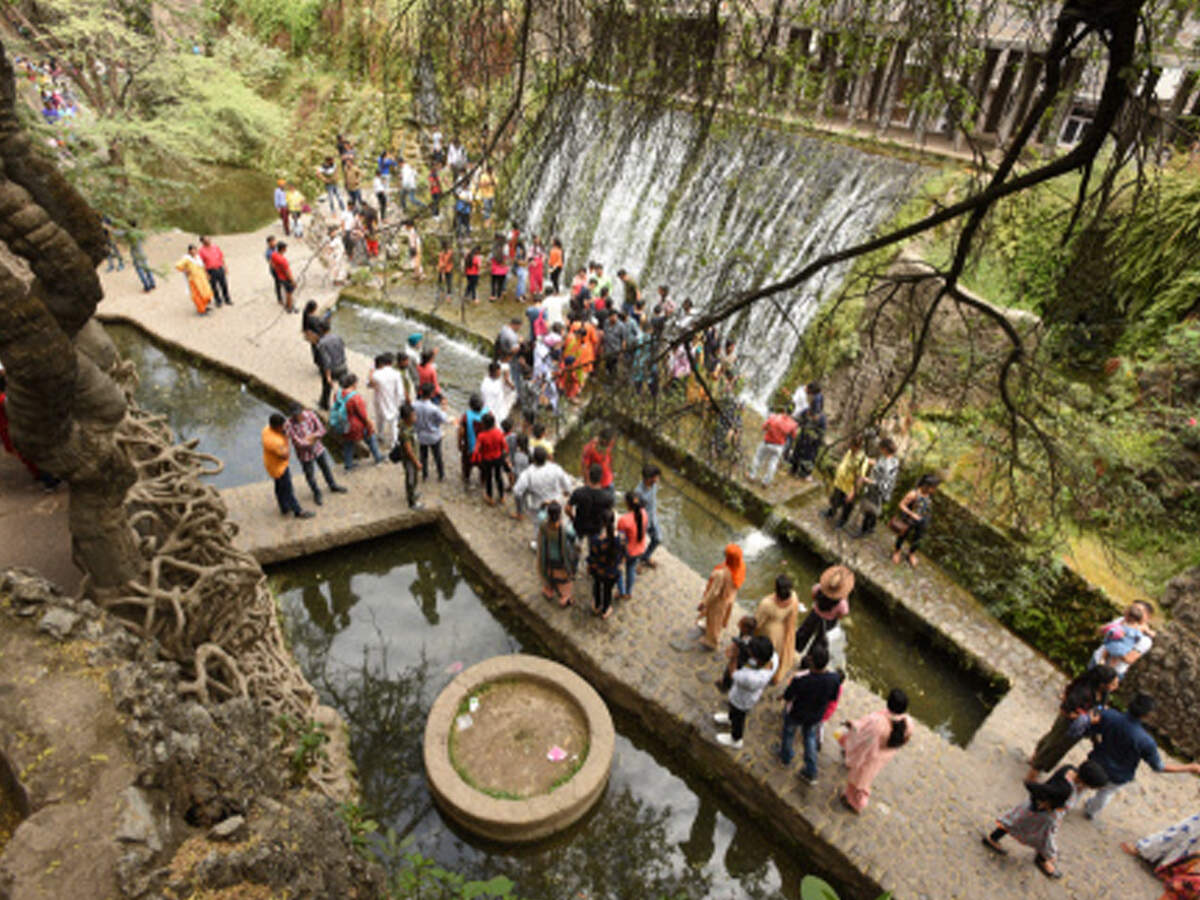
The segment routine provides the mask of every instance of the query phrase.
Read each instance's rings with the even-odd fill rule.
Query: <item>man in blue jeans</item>
[[[828,672],[829,652],[825,644],[817,644],[807,653],[808,671],[797,674],[789,684],[783,696],[785,702],[779,758],[784,765],[790,765],[793,758],[792,742],[797,728],[802,729],[804,745],[804,767],[801,776],[810,784],[815,783],[817,777],[818,741],[821,724],[828,706],[838,700],[844,676],[842,672]]]

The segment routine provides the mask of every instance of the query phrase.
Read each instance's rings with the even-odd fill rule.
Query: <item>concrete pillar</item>
[[[877,135],[882,137],[890,127],[892,117],[901,82],[904,74],[909,43],[901,40],[896,42],[893,47],[882,97],[876,119]]]
[[[1020,65],[1020,54],[1015,52],[1011,49],[1007,49],[1004,55],[1000,80],[987,105],[986,113],[980,129],[983,133],[996,132],[1002,119],[1006,105],[1010,100],[1013,87]]]

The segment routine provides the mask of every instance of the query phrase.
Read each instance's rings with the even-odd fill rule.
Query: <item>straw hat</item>
[[[824,596],[834,600],[839,600],[847,598],[853,590],[855,583],[855,578],[853,572],[843,565],[835,565],[826,569],[821,575],[819,581],[819,589]]]

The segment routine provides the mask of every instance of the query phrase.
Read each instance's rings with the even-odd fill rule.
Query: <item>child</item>
[[[485,490],[485,502],[489,505],[494,505],[498,501],[502,503],[504,495],[504,481],[501,472],[511,472],[507,458],[507,444],[503,431],[496,425],[495,416],[488,412],[482,417],[480,433],[476,437],[475,447],[472,457],[472,462],[480,466]],[[493,498],[493,484],[497,495],[496,501]]]
[[[745,724],[749,712],[759,700],[778,666],[778,657],[769,638],[761,635],[751,638],[749,645],[749,660],[740,668],[737,644],[732,644],[727,652],[732,685],[728,697],[728,712],[715,713],[712,720],[719,725],[730,725],[730,733],[717,733],[717,741],[723,745],[735,749],[742,749]]]
[[[1134,604],[1127,609],[1123,619],[1103,626],[1100,630],[1103,641],[1100,664],[1111,666],[1120,661],[1124,661],[1124,657],[1133,650],[1148,632],[1144,624],[1145,616],[1141,606]]]
[[[1055,863],[1058,853],[1056,840],[1059,827],[1066,812],[1075,805],[1082,788],[1103,788],[1109,780],[1104,768],[1094,761],[1086,761],[1077,769],[1072,766],[1063,766],[1046,782],[1026,782],[1025,786],[1030,795],[1030,803],[1016,806],[998,819],[996,829],[982,839],[983,844],[995,853],[1008,854],[999,843],[1005,835],[1010,835],[1019,842],[1036,849],[1035,864],[1040,872],[1053,880],[1063,877]]]

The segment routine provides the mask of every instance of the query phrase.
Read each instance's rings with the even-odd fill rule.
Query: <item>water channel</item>
[[[120,355],[134,363],[140,380],[134,397],[143,408],[165,415],[178,440],[198,439],[197,449],[217,456],[224,462],[224,469],[210,479],[217,488],[233,487],[267,479],[262,462],[261,432],[275,408],[258,397],[242,383],[221,371],[195,363],[184,354],[157,344],[135,327],[126,325],[106,325]]]
[[[362,806],[384,826],[413,839],[412,849],[448,867],[486,878],[501,873],[515,880],[519,897],[570,898],[799,898],[799,879],[810,870],[801,851],[780,845],[768,832],[732,806],[614,709],[618,733],[611,781],[598,807],[568,832],[532,846],[518,849],[493,845],[459,831],[434,807],[423,776],[422,741],[425,716],[434,698],[458,670],[495,654],[543,651],[493,599],[493,593],[454,557],[434,530],[392,536],[272,568],[271,574],[300,666],[325,699],[346,717],[363,790]]]

